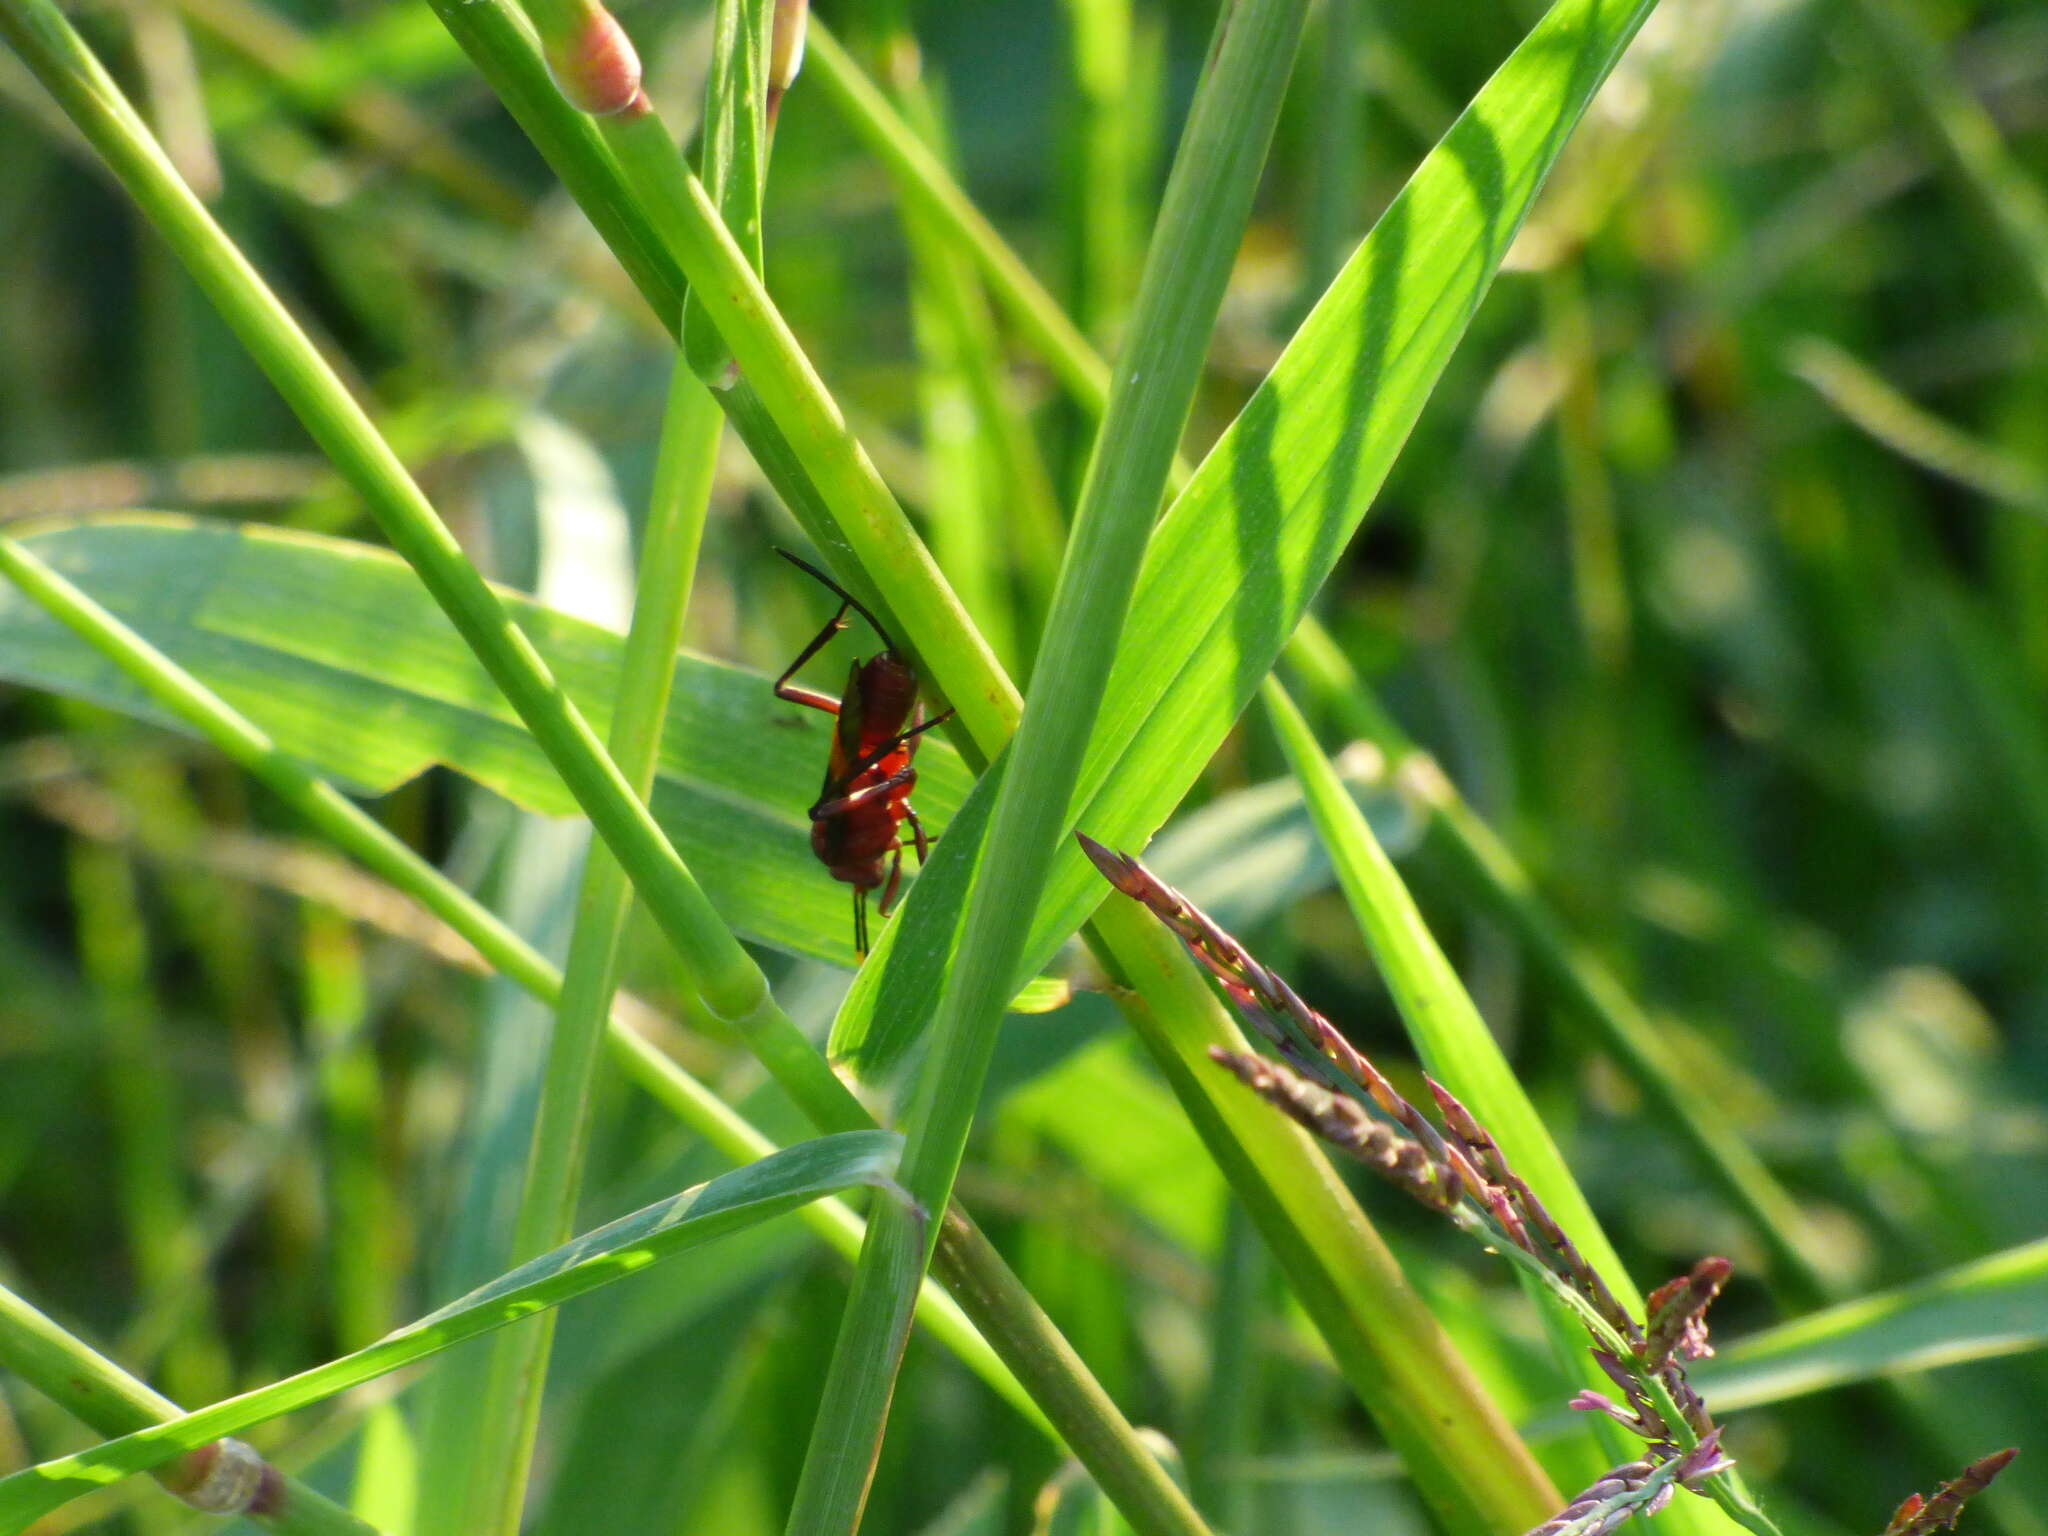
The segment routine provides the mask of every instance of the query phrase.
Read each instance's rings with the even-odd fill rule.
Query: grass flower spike
[[[1135,859],[1076,834],[1091,859],[1117,889],[1153,912],[1212,974],[1249,1023],[1284,1059],[1217,1047],[1211,1057],[1265,1101],[1431,1209],[1538,1274],[1574,1309],[1592,1337],[1592,1356],[1621,1396],[1582,1390],[1568,1406],[1608,1415],[1647,1443],[1647,1455],[1614,1468],[1526,1536],[1603,1536],[1633,1516],[1654,1514],[1681,1488],[1716,1499],[1739,1522],[1765,1536],[1777,1529],[1733,1479],[1734,1460],[1722,1448],[1722,1431],[1685,1375],[1685,1363],[1711,1355],[1704,1315],[1731,1275],[1729,1260],[1710,1256],[1650,1293],[1642,1320],[1632,1316],[1508,1161],[1493,1137],[1453,1094],[1425,1075],[1441,1121],[1440,1130],[1328,1021],[1209,917]],[[1916,1494],[1904,1503],[1882,1536],[1923,1536],[1952,1523],[1966,1500],[1987,1485],[2014,1453],[2006,1450],[1978,1461],[1925,1502]]]

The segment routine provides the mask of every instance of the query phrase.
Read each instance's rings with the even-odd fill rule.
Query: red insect
[[[917,699],[918,679],[882,626],[866,608],[816,567],[780,548],[776,552],[821,583],[841,600],[838,610],[774,684],[775,696],[837,716],[831,751],[819,798],[810,808],[812,849],[834,878],[853,886],[856,955],[868,953],[867,893],[882,886],[878,914],[887,916],[899,887],[904,846],[899,829],[907,823],[921,866],[927,857],[930,840],[908,800],[917,778],[911,763],[921,735],[952,716],[952,708],[926,721]],[[884,650],[866,661],[854,659],[843,696],[838,699],[791,682],[796,672],[847,626],[849,610],[860,614],[883,640]]]

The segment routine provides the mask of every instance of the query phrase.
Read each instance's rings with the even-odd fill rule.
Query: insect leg
[[[888,796],[890,792],[915,782],[915,769],[907,765],[893,774],[845,795],[819,801],[810,808],[809,815],[813,822],[827,820],[845,813],[858,810]]]
[[[904,816],[913,834],[920,867],[927,861],[931,841],[914,809],[906,802],[903,806]]]
[[[853,891],[856,961],[864,960],[868,952],[868,938],[866,896],[866,888],[855,886]]]
[[[840,712],[840,701],[822,693],[790,683],[795,673],[846,627],[849,605],[843,602],[840,608],[776,681],[773,691],[777,697],[836,715]]]
[[[899,888],[902,866],[902,846],[900,842],[895,845],[889,877],[877,909],[879,914],[886,917],[891,910]]]

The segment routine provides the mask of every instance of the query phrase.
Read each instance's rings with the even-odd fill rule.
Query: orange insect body
[[[819,797],[810,808],[812,849],[834,878],[853,886],[856,954],[864,956],[868,947],[866,893],[883,888],[877,911],[886,917],[899,889],[906,824],[921,865],[930,841],[909,801],[917,776],[911,763],[923,732],[943,722],[952,710],[926,721],[917,700],[918,679],[873,616],[820,571],[784,551],[777,551],[840,596],[841,607],[774,685],[777,696],[836,716],[832,747]],[[845,626],[848,611],[858,611],[883,639],[885,649],[870,659],[853,663],[843,696],[838,699],[791,682],[795,673]]]
[[[911,761],[919,741],[904,734],[904,725],[921,723],[914,674],[888,650],[867,661],[854,663],[840,706],[819,805],[846,804],[823,816],[813,807],[812,849],[836,879],[868,891],[884,884],[884,860],[902,849],[898,830],[913,814],[908,801],[916,780]]]

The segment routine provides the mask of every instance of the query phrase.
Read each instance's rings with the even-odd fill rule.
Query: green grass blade
[[[1130,0],[1066,0],[1066,92],[1059,197],[1069,306],[1084,333],[1098,338],[1116,335],[1132,298],[1150,189],[1144,185],[1142,137],[1151,108],[1140,58],[1143,43]]]
[[[1651,1],[1559,0],[1415,173],[1162,521],[1148,554],[1067,822],[1112,845],[1141,846],[1170,814],[1227,734],[1349,539],[1484,293],[1568,132],[1649,9]],[[903,1057],[930,1018],[940,977],[932,956],[944,952],[997,786],[992,774],[971,795],[835,1021],[832,1050],[872,1075]],[[1076,847],[1058,854],[1019,964],[1039,968],[1102,900],[1102,882]]]
[[[900,217],[912,260],[912,321],[921,361],[919,389],[925,449],[932,471],[926,507],[934,551],[973,617],[1017,676],[1028,677],[1028,659],[1055,589],[1065,537],[1065,518],[1029,415],[1015,397],[996,321],[971,260],[920,204],[899,194]],[[897,81],[896,95],[936,154],[944,152],[948,137],[940,96],[913,73]],[[916,59],[914,38],[899,29],[881,43],[887,57]]]
[[[1767,1404],[1860,1381],[2039,1349],[2048,1342],[2048,1238],[2028,1243],[1912,1283],[1836,1305],[1719,1347],[1715,1358],[1696,1367],[1692,1373],[1704,1396],[1719,1409]]]
[[[511,984],[487,984],[477,997],[474,1045],[469,1058],[462,1130],[450,1161],[445,1215],[434,1225],[431,1258],[422,1277],[423,1293],[437,1301],[460,1295],[529,1256],[513,1250],[508,1215],[518,1209],[534,1122],[534,1108],[549,1049],[551,1011]],[[449,1352],[411,1395],[410,1416],[417,1429],[414,1485],[417,1523],[426,1531],[472,1530],[486,1518],[478,1506],[491,1472],[471,1455],[476,1435],[493,1412],[486,1394],[505,1390],[489,1378],[504,1337],[494,1336]],[[490,839],[488,893],[481,893],[508,928],[539,953],[559,952],[568,942],[578,876],[595,844],[583,824],[523,814],[493,816],[494,829],[473,835]],[[542,545],[543,580],[556,558]],[[479,803],[471,812],[474,826],[492,809]]]
[[[995,800],[989,846],[964,904],[962,941],[949,966],[926,1063],[907,1119],[905,1184],[924,1208],[941,1210],[950,1196],[1025,935],[1014,914],[1032,909],[1066,830],[1063,814],[1089,740],[1129,599],[1201,369],[1206,343],[1248,215],[1306,10],[1299,0],[1258,0],[1225,14],[1185,131],[1139,292],[1129,346],[1119,365],[1042,642],[1035,678]],[[824,1536],[857,1528],[877,1456],[917,1277],[928,1260],[928,1239],[885,1208],[871,1225],[787,1529]]]
[[[0,1364],[103,1435],[118,1436],[179,1419],[181,1408],[77,1338],[12,1291],[0,1285]],[[375,1528],[292,1477],[272,1469],[274,1509],[249,1516],[262,1528],[298,1536],[375,1536]],[[176,1467],[159,1473],[172,1486],[190,1486],[190,1476]]]
[[[764,273],[761,219],[767,171],[770,128],[767,116],[768,82],[766,76],[774,11],[772,0],[714,0],[711,62],[699,155],[699,176],[753,272]],[[685,356],[706,385],[724,386],[732,355],[696,300],[686,302],[682,341]]]
[[[185,1179],[185,1112],[163,1067],[167,1055],[162,1003],[151,984],[151,934],[133,864],[125,851],[73,839],[64,862],[81,968],[97,1001],[91,1024],[104,1062],[104,1093],[117,1114],[114,1200],[146,1312],[162,1309],[170,1315],[142,1359],[179,1395],[200,1398],[227,1389],[227,1357],[216,1328],[201,1238]]]
[[[937,156],[895,112],[883,94],[860,70],[830,30],[814,17],[809,32],[809,79],[825,90],[848,124],[891,171],[900,193],[942,229],[973,232],[962,244],[973,253],[992,292],[1059,376],[1063,385],[1100,414],[1109,396],[1109,372],[1085,337],[950,176]]]
[[[1978,439],[1924,409],[1851,354],[1821,338],[1809,336],[1796,339],[1787,350],[1787,366],[1848,421],[1890,451],[1994,500],[2008,502],[2038,517],[2048,517],[2048,473]]]
[[[0,1528],[15,1530],[85,1493],[210,1442],[391,1372],[667,1259],[856,1185],[893,1191],[899,1144],[893,1133],[862,1130],[805,1142],[616,1220],[520,1267],[375,1343],[308,1371],[162,1424],[143,1428],[79,1454],[39,1465],[0,1480]]]

